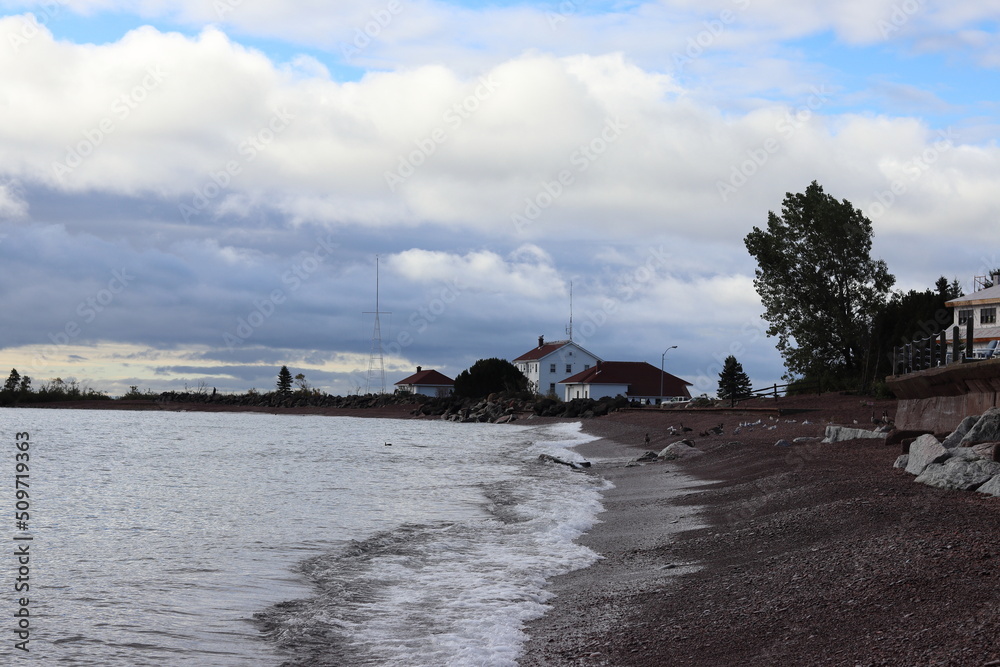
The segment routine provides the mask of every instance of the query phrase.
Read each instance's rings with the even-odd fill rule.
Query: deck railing
[[[914,340],[904,345],[893,348],[893,376],[955,363],[966,363],[982,360],[973,355],[973,320],[966,321],[964,342],[960,337],[960,325],[953,326],[951,333],[951,352],[948,351],[947,331],[945,330],[928,337]]]

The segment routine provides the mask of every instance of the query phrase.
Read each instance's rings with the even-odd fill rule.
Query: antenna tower
[[[566,328],[566,332],[571,342],[573,339],[573,284],[571,280],[570,285],[570,313],[569,324]]]
[[[374,314],[374,326],[368,370],[367,375],[366,394],[373,393],[373,379],[377,382],[379,394],[385,394],[385,371],[380,326],[380,315],[392,313],[379,311],[379,257],[376,255],[376,311],[365,311],[365,314]]]

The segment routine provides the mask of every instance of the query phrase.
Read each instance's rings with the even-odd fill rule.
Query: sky
[[[874,222],[873,257],[885,259],[901,290],[927,289],[943,274],[971,292],[974,278],[996,267],[999,197],[1000,0],[859,0],[708,0],[527,2],[190,0],[0,2],[0,364],[32,377],[35,388],[57,377],[118,396],[132,386],[156,392],[211,387],[227,392],[270,391],[283,364],[321,390],[340,395],[379,390],[375,310],[388,389],[422,365],[453,377],[483,357],[517,358],[545,339],[566,339],[572,315],[572,339],[604,360],[649,362],[693,383],[692,393],[715,393],[724,358],[735,355],[756,387],[781,382],[784,369],[753,286],[755,265],[742,240],[792,193],[817,180],[836,199],[848,199]]]

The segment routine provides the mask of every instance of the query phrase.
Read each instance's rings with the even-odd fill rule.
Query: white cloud
[[[526,245],[520,247],[505,258],[491,251],[475,251],[460,255],[448,252],[411,249],[392,256],[387,261],[388,266],[406,279],[419,283],[455,283],[460,289],[476,292],[499,293],[511,296],[538,299],[566,292],[567,287],[552,264],[551,258],[537,246]]]
[[[27,215],[28,209],[28,204],[23,200],[16,183],[0,183],[0,220],[21,218]]]

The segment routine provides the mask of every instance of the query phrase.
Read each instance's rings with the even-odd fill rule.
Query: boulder
[[[791,447],[792,443],[784,439],[781,439],[776,442],[774,446],[779,447]]]
[[[909,458],[909,454],[901,454],[896,460],[893,465],[894,468],[900,468],[905,469],[908,463]]]
[[[999,475],[992,478],[982,485],[977,490],[978,492],[1000,497],[1000,475]]]
[[[972,448],[981,458],[994,461],[1000,461],[1000,443],[994,442],[987,442],[974,445]]]
[[[961,441],[978,421],[981,417],[977,416],[967,416],[959,425],[942,443],[946,448],[950,449],[959,445]]]
[[[877,432],[864,429],[833,425],[827,425],[825,433],[825,438],[822,442],[826,444],[858,439],[887,439],[888,433]]]
[[[910,446],[906,471],[918,476],[929,464],[942,463],[952,454],[932,435],[923,435],[916,439]]]
[[[802,436],[794,438],[793,443],[799,444],[800,443],[812,442],[821,440],[821,438],[816,436]]]
[[[703,451],[697,449],[690,444],[690,441],[680,441],[671,444],[666,447],[659,453],[659,457],[667,460],[671,460],[703,455]]]
[[[980,443],[1000,440],[1000,408],[989,408],[979,419],[975,424],[961,440],[959,445],[966,446]]]
[[[953,457],[942,463],[929,464],[914,481],[938,488],[968,491],[975,490],[993,478],[1000,474],[1000,463],[978,459],[970,461],[960,457]]]
[[[647,451],[641,455],[633,460],[637,462],[644,462],[653,461],[660,457],[656,452],[651,451]]]

